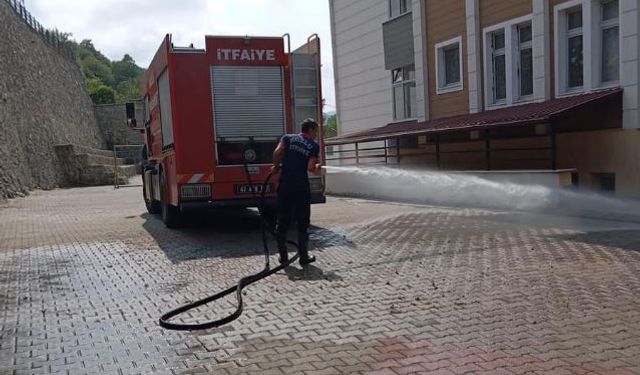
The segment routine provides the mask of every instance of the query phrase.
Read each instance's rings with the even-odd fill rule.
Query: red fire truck
[[[143,132],[145,136],[143,186],[144,199],[149,213],[160,213],[165,224],[170,227],[178,225],[182,213],[189,210],[210,207],[250,207],[256,205],[255,194],[261,192],[262,182],[269,173],[273,151],[283,134],[298,132],[300,123],[306,118],[314,118],[319,122],[322,135],[322,103],[320,61],[320,41],[316,34],[311,36],[304,45],[292,52],[288,35],[281,37],[245,37],[206,36],[205,49],[173,46],[170,35],[166,35],[143,78],[144,106]],[[321,176],[310,176],[313,203],[325,203],[324,184]],[[278,184],[275,178],[267,187],[266,197],[273,201]],[[321,150],[325,149],[320,138]]]

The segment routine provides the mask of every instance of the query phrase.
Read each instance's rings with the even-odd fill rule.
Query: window
[[[555,79],[556,95],[588,91],[617,84],[620,80],[620,4],[619,0],[571,0],[554,6],[555,36]]]
[[[399,120],[413,118],[415,117],[416,96],[415,70],[414,65],[392,70],[392,85],[394,109],[394,120]]]
[[[599,181],[600,186],[600,190],[604,192],[615,192],[616,188],[616,181],[615,174],[613,173],[598,173],[600,174],[596,174],[596,176]]]
[[[389,16],[390,18],[394,18],[409,11],[410,11],[410,0],[389,0]]]
[[[463,88],[461,55],[462,55],[462,44],[461,37],[458,37],[435,45],[437,60],[436,68],[437,84],[437,93],[442,93],[461,90]]]
[[[617,81],[619,80],[619,8],[618,0],[610,0],[601,4],[601,20],[600,24],[602,47],[601,74],[601,80],[603,83]]]
[[[489,82],[485,88],[485,95],[487,106],[506,105],[511,105],[517,102],[529,101],[533,99],[533,34],[531,20],[533,16],[525,16],[485,28],[483,32],[484,36],[484,66],[485,82]]]
[[[491,37],[492,57],[493,89],[493,102],[496,103],[506,100],[506,64],[505,41],[505,35],[504,30],[493,32]]]
[[[518,46],[518,69],[519,97],[521,98],[533,95],[533,61],[532,38],[532,28],[530,23],[528,23],[517,26]]]
[[[582,11],[581,7],[577,7],[566,12],[567,36],[567,45],[568,89],[583,87],[583,41],[582,18]]]
[[[144,100],[144,109],[143,122],[145,126],[149,124],[150,122],[150,103],[149,96],[147,95],[145,95]]]

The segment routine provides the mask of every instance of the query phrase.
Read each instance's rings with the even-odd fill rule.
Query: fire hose
[[[260,271],[254,274],[241,278],[236,285],[231,286],[226,289],[197,301],[188,303],[174,309],[166,313],[160,317],[159,322],[160,326],[166,329],[187,331],[208,329],[222,326],[235,320],[241,316],[244,306],[242,293],[244,288],[281,270],[290,265],[298,259],[299,255],[297,254],[287,261],[273,268],[270,267],[270,254],[267,233],[276,234],[267,228],[264,211],[265,194],[273,173],[269,173],[261,186],[260,197],[258,204],[262,242],[265,258],[264,268]],[[197,323],[183,323],[169,321],[173,318],[186,312],[222,298],[235,292],[237,304],[235,310],[229,315],[219,319]],[[254,199],[258,200],[251,178],[249,168],[246,161],[244,165],[250,188],[254,195]],[[287,239],[287,243],[298,249],[298,243]]]

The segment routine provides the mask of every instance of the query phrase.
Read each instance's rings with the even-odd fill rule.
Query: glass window
[[[519,93],[520,97],[531,95],[533,94],[533,64],[532,41],[532,31],[531,24],[524,24],[517,27],[518,35],[518,59]]]
[[[619,31],[618,27],[615,27],[602,30],[602,82],[618,81],[619,77]]]
[[[403,78],[402,74],[403,70],[404,69],[400,68],[392,71],[392,81],[393,83],[397,83],[402,82]]]
[[[505,35],[504,30],[502,30],[493,33],[491,37],[493,58],[492,56],[493,90],[493,96],[494,94],[493,103],[507,99],[506,98],[506,66],[505,43]]]
[[[405,92],[404,94],[406,99],[405,104],[405,112],[407,118],[412,118],[416,117],[415,109],[416,97],[416,87],[415,82],[410,82],[405,85]]]
[[[503,49],[505,46],[505,38],[504,31],[500,31],[493,34],[493,49],[496,50]]]
[[[404,118],[404,94],[402,85],[398,85],[393,87],[394,105],[394,119],[400,119]]]
[[[577,88],[583,86],[583,46],[582,23],[582,9],[580,7],[569,10],[566,14],[567,22],[567,75],[568,73],[567,84],[568,88]]]
[[[533,94],[533,64],[532,51],[531,47],[526,49],[520,49],[520,96],[525,96]]]
[[[610,82],[619,80],[619,31],[618,0],[612,0],[601,3],[601,53],[601,82]]]
[[[456,44],[445,48],[443,52],[444,56],[444,65],[445,77],[444,84],[449,85],[456,84],[460,82],[460,63],[459,48],[457,42]]]
[[[580,35],[568,38],[568,88],[579,87],[583,85],[583,50],[582,35]]]
[[[518,39],[520,44],[522,44],[533,41],[532,40],[532,29],[530,24],[525,24],[527,25],[522,25],[518,27]]]
[[[602,20],[604,21],[616,19],[618,18],[619,10],[619,1],[617,0],[609,0],[611,1],[606,1],[602,3]]]
[[[392,75],[394,118],[397,120],[415,117],[415,107],[416,103],[415,90],[415,70],[414,66],[408,66],[391,71]]]
[[[144,125],[145,125],[150,122],[150,103],[149,96],[147,95],[145,95],[144,100]]]
[[[409,4],[409,0],[389,0],[389,17],[392,18],[396,17],[409,11],[410,9],[408,8]]]
[[[582,27],[582,12],[581,8],[579,8],[567,12],[567,18],[568,30],[570,30],[577,29]]]
[[[494,97],[495,101],[498,101],[506,99],[506,74],[505,55],[494,56],[494,86],[495,84],[494,92],[495,90]]]

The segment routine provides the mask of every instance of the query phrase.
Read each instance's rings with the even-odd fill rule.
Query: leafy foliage
[[[325,113],[324,130],[324,138],[329,138],[337,136],[337,117],[335,113],[330,115]]]
[[[111,61],[93,46],[91,40],[86,39],[78,43],[72,41],[76,53],[76,57],[82,73],[85,79],[85,86],[90,96],[95,104],[109,104],[119,102],[140,98],[139,85],[144,70],[135,64],[134,60],[129,54],[125,54],[121,61]]]
[[[103,85],[101,85],[93,91],[88,93],[94,104],[110,104],[115,103],[116,97],[116,92],[110,87]]]

